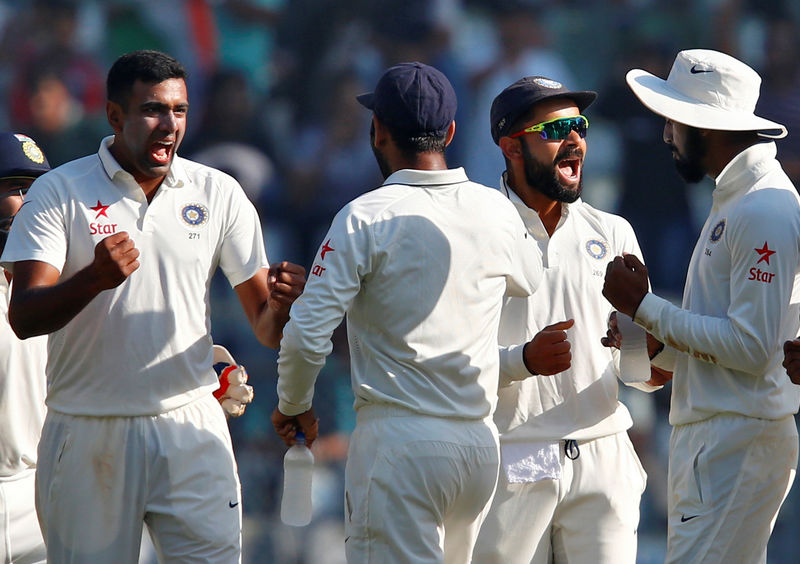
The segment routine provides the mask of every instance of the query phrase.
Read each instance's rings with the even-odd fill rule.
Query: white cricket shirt
[[[776,144],[771,142],[750,147],[735,157],[717,177],[710,213],[702,230],[689,265],[682,309],[652,294],[646,295],[635,315],[635,320],[660,340],[687,354],[678,354],[672,382],[670,421],[675,426],[700,421],[723,412],[765,419],[778,419],[797,412],[800,399],[800,387],[792,384],[782,365],[782,342],[797,336],[800,322],[800,197],[776,159]]]
[[[36,179],[16,219],[1,260],[11,269],[15,261],[36,260],[54,265],[65,280],[93,261],[95,244],[113,233],[127,231],[140,252],[140,266],[122,285],[98,294],[68,325],[50,335],[48,346],[48,407],[65,414],[130,416],[164,413],[215,389],[219,385],[213,369],[209,313],[209,288],[212,275],[219,265],[233,287],[247,280],[267,263],[258,215],[236,180],[222,172],[175,156],[171,169],[150,204],[132,176],[121,168],[108,150],[112,136],[102,141],[99,152],[61,166]]]
[[[545,267],[541,285],[534,294],[526,298],[510,297],[505,299],[500,323],[499,340],[501,347],[501,385],[495,419],[503,442],[552,441],[564,439],[587,440],[619,432],[633,426],[628,409],[618,400],[618,364],[609,348],[603,346],[599,340],[606,334],[608,317],[613,308],[602,294],[606,266],[614,257],[625,252],[642,257],[632,226],[622,217],[597,210],[580,199],[571,204],[562,204],[562,215],[552,237],[548,235],[538,213],[526,205],[507,185],[504,176],[501,180],[501,190],[515,206],[532,238],[539,244]],[[524,364],[521,348],[545,326],[573,318],[576,323],[566,332],[571,345],[572,362],[568,370],[552,376],[531,376]]]
[[[391,175],[382,186],[355,199],[337,214],[315,260],[303,295],[293,304],[291,318],[284,331],[279,357],[278,406],[283,414],[294,415],[311,407],[315,378],[332,348],[330,337],[346,312],[350,345],[351,371],[356,409],[369,404],[392,405],[433,416],[482,419],[490,415],[495,406],[498,381],[497,331],[503,294],[528,295],[538,286],[542,268],[538,249],[525,230],[515,208],[498,191],[469,181],[461,168],[442,171],[401,170]]]
[[[44,421],[46,384],[45,370],[46,354],[46,337],[42,336],[20,341],[13,332],[8,321],[9,285],[2,269],[0,269],[0,352],[0,479],[14,475],[24,470],[35,467],[40,433]]]

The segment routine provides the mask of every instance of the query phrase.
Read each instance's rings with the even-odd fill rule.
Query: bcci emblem
[[[42,164],[44,161],[44,154],[36,144],[30,138],[22,143],[22,149],[25,155],[32,161],[37,164]]]
[[[556,81],[544,78],[538,77],[534,79],[533,78],[533,82],[543,87],[551,89],[557,89],[562,88],[562,84]]]
[[[710,241],[713,243],[717,243],[721,238],[725,230],[726,220],[722,219],[713,229],[710,236]]]
[[[607,247],[604,242],[592,239],[586,243],[585,248],[588,254],[593,258],[599,260],[604,258],[607,254]]]
[[[181,219],[188,225],[191,227],[198,227],[207,222],[209,215],[208,209],[200,203],[191,203],[185,205],[181,210],[180,215]]]

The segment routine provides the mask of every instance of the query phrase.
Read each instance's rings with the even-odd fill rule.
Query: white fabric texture
[[[0,268],[0,366],[0,562],[45,562],[44,544],[35,511],[34,498],[34,471],[36,464],[38,443],[46,412],[45,407],[46,382],[45,375],[46,351],[46,337],[37,337],[20,341],[13,332],[8,321],[9,286],[4,273]]]
[[[703,49],[689,49],[678,53],[666,80],[661,79],[644,70],[634,69],[627,73],[626,81],[634,93],[648,109],[671,120],[697,128],[730,131],[759,131],[762,136],[777,139],[787,136],[787,127],[770,120],[753,115],[760,93],[761,79],[757,72],[739,60],[718,51]]]
[[[497,431],[491,420],[461,420],[427,416],[399,408],[374,405],[359,409],[356,428],[351,437],[347,460],[345,491],[345,547],[348,562],[354,564],[393,564],[403,562],[418,564],[468,564],[479,529],[489,507],[498,475]]]
[[[51,334],[48,343],[48,406],[61,412],[79,415],[154,415],[174,409],[214,390],[219,383],[212,368],[212,344],[210,336],[209,279],[219,265],[233,286],[250,279],[259,269],[269,267],[257,212],[233,177],[177,156],[151,203],[130,174],[121,169],[107,148],[114,138],[104,138],[98,153],[57,167],[34,182],[18,215],[2,257],[3,265],[12,269],[14,261],[29,260],[45,261],[57,268],[66,279],[93,261],[95,244],[112,233],[127,231],[140,252],[140,267],[121,285],[98,295],[63,328]]]
[[[558,442],[540,442],[532,443],[527,442],[523,443],[502,443],[501,448],[501,461],[502,469],[505,473],[506,479],[509,483],[527,483],[547,479],[559,480],[562,476],[561,456]]]
[[[209,393],[194,402],[158,416],[118,417],[90,417],[65,415],[49,410],[43,431],[40,464],[37,473],[36,502],[51,562],[91,562],[95,564],[136,564],[142,536],[142,515],[162,562],[202,562],[229,564],[240,561],[241,531],[241,495],[227,421],[216,399]]]
[[[0,562],[15,564],[44,564],[46,560],[46,551],[35,508],[35,474],[34,470],[25,470],[9,478],[0,478]]]
[[[38,442],[45,415],[46,378],[45,373],[47,336],[19,340],[8,323],[8,304],[10,288],[4,273],[0,268],[0,353],[0,479],[34,468],[36,463]]]
[[[647,294],[637,310],[635,320],[658,339],[681,351],[677,358],[672,383],[670,423],[677,425],[700,421],[721,413],[733,413],[755,418],[778,419],[797,412],[800,401],[800,386],[793,385],[781,364],[783,359],[782,342],[797,337],[800,326],[800,197],[776,159],[775,143],[764,143],[750,147],[735,157],[716,179],[711,211],[700,235],[689,265],[682,309],[652,294]]]
[[[636,532],[639,520],[639,502],[647,478],[625,432],[579,443],[580,455],[575,461],[567,458],[562,447],[559,454],[564,473],[560,480],[541,480],[531,483],[509,483],[501,471],[492,507],[480,530],[472,561],[476,564],[630,564],[636,563],[637,543]]]
[[[701,562],[705,564],[726,564],[731,562],[766,563],[767,543],[780,507],[787,495],[795,477],[798,457],[798,434],[793,416],[787,416],[777,421],[724,414],[698,423],[676,426],[671,435],[668,492],[668,535],[666,563]]]
[[[382,186],[355,199],[336,215],[311,269],[304,292],[293,305],[291,318],[284,330],[280,348],[278,391],[280,412],[292,416],[311,407],[314,382],[332,347],[330,337],[346,313],[350,347],[351,377],[356,409],[369,404],[397,405],[422,414],[480,420],[490,415],[495,405],[498,382],[497,329],[503,294],[528,295],[538,286],[542,268],[539,250],[525,229],[513,206],[498,191],[470,182],[462,169],[427,171],[405,169],[392,174]]]

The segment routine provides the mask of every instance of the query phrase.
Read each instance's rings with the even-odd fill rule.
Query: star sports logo
[[[89,223],[89,235],[110,235],[117,232],[118,223],[102,223],[98,221]],[[95,212],[95,220],[98,220],[102,217],[109,219],[107,212],[110,205],[103,205],[100,200],[97,200],[96,206],[89,207],[89,209]]]
[[[757,248],[753,250],[760,255],[760,257],[756,264],[763,262],[766,262],[768,266],[770,263],[770,257],[776,253],[776,251],[771,250],[768,248],[768,244],[765,240],[763,247],[761,249]]]
[[[749,275],[748,280],[771,284],[775,275],[775,274],[753,266],[749,271]],[[767,240],[764,242],[763,248],[754,248],[754,251],[760,256],[756,264],[757,265],[762,262],[766,262],[766,266],[770,264],[770,257],[777,252],[769,249]]]
[[[326,253],[334,251],[334,250],[330,245],[330,239],[328,239],[324,244],[322,248],[321,249],[320,256],[321,260],[325,260],[325,255]]]
[[[100,216],[108,217],[107,211],[110,205],[104,205],[98,200],[96,206],[88,208],[92,210],[96,213],[95,219],[99,219]]]

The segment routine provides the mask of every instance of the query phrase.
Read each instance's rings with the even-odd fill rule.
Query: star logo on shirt
[[[757,248],[753,249],[760,255],[760,257],[756,264],[757,264],[763,261],[769,265],[771,260],[769,260],[772,255],[776,254],[776,251],[771,250],[768,248],[768,244],[765,240],[764,246],[761,249]]]
[[[330,252],[335,250],[330,245],[330,239],[328,239],[324,244],[321,250],[320,255],[321,260],[324,260],[326,252]]]
[[[100,216],[104,216],[108,218],[107,214],[107,210],[111,205],[103,205],[98,199],[96,206],[88,208],[96,212],[95,220],[96,218],[97,220]]]

